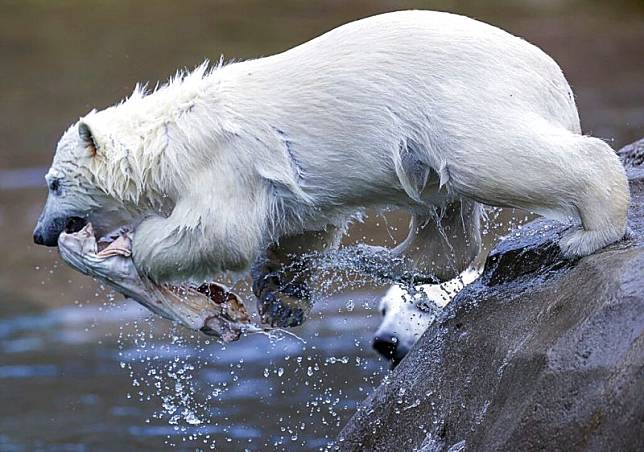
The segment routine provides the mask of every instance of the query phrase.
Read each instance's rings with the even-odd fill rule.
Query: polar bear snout
[[[65,217],[47,218],[43,218],[41,215],[37,223],[33,233],[34,243],[50,247],[57,246],[58,236],[64,231],[67,220]]]
[[[55,247],[58,243],[58,237],[63,232],[74,233],[79,231],[86,225],[87,221],[83,218],[74,216],[70,217],[65,217],[61,216],[57,217],[48,217],[44,215],[41,215],[34,230],[33,235],[34,243],[50,247]]]
[[[398,364],[409,351],[409,347],[400,341],[396,335],[390,333],[382,332],[375,335],[372,342],[372,347],[382,356],[391,361],[392,368],[398,365]]]

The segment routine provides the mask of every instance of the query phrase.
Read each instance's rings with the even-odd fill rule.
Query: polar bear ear
[[[81,139],[90,157],[95,157],[97,153],[97,145],[95,140],[94,135],[89,126],[84,122],[80,122],[78,126],[78,132]]]

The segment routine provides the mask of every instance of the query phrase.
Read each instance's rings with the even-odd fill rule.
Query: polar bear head
[[[422,309],[418,307],[417,300],[404,288],[398,285],[390,287],[379,303],[379,310],[383,318],[381,323],[373,337],[372,346],[379,354],[391,361],[392,367],[396,366],[405,356],[436,317],[435,309]],[[432,299],[426,300],[438,306],[443,305],[440,295],[437,300]]]
[[[45,177],[49,191],[46,203],[34,231],[34,242],[55,247],[59,233],[66,229],[78,229],[89,220],[97,233],[103,233],[126,223],[132,223],[150,213],[167,215],[172,209],[176,191],[176,182],[182,180],[175,174],[173,162],[168,159],[164,162],[161,157],[171,144],[172,129],[177,123],[173,117],[179,113],[174,105],[180,97],[175,95],[182,79],[161,88],[156,96],[148,96],[138,84],[132,95],[121,103],[100,111],[94,110],[82,117],[65,132],[58,143],[52,164]],[[194,76],[200,78],[203,70]]]
[[[56,247],[58,236],[63,230],[76,231],[83,227],[87,221],[91,221],[100,232],[105,232],[119,225],[132,221],[131,210],[113,192],[107,184],[101,184],[108,176],[108,170],[114,163],[114,142],[111,137],[104,135],[100,137],[91,129],[90,122],[97,114],[93,112],[88,115],[88,120],[81,119],[64,133],[57,146],[52,164],[45,177],[48,189],[47,199],[34,231],[34,241],[38,244]]]
[[[482,270],[471,267],[462,272],[458,277],[440,284],[429,284],[416,286],[411,292],[406,288],[399,285],[392,285],[379,301],[379,309],[382,316],[382,322],[374,335],[372,344],[374,349],[380,354],[391,361],[392,366],[396,366],[437,317],[441,310],[455,297],[457,293],[480,276]]]

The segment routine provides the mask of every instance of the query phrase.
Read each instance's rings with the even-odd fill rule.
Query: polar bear
[[[378,305],[382,320],[373,337],[372,346],[381,355],[391,361],[392,367],[396,366],[406,355],[420,337],[436,318],[438,311],[446,306],[463,288],[476,280],[481,275],[481,269],[470,267],[456,277],[440,284],[423,284],[416,287],[411,291],[402,285],[392,285],[380,299]]]
[[[244,271],[254,264],[255,289],[264,320],[275,325],[301,324],[309,309],[306,265],[297,265],[300,254],[336,247],[347,223],[365,208],[394,207],[412,212],[410,236],[392,252],[406,257],[421,269],[446,280],[465,270],[480,248],[479,224],[480,204],[527,209],[542,215],[576,222],[559,244],[565,256],[584,256],[624,237],[629,193],[624,171],[613,150],[601,140],[582,135],[572,92],[558,65],[540,49],[496,27],[459,15],[428,11],[398,11],[352,22],[280,54],[208,68],[205,64],[189,74],[180,75],[150,94],[138,87],[126,101],[101,111],[92,111],[69,128],[60,141],[46,179],[50,192],[34,233],[34,242],[55,247],[59,233],[91,221],[100,233],[122,223],[134,223],[133,257],[137,270],[158,282],[211,278],[222,271]]]

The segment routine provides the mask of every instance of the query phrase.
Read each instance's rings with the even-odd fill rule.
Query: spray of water
[[[367,303],[357,305],[353,299],[345,300],[336,313],[324,312],[308,323],[319,323],[304,335],[302,331],[271,330],[250,326],[238,344],[220,345],[208,338],[176,327],[164,330],[165,320],[134,321],[122,326],[118,341],[120,366],[131,375],[132,388],[126,396],[146,405],[152,403],[158,407],[145,422],[149,424],[165,423],[173,430],[164,438],[167,446],[191,445],[202,448],[225,449],[227,444],[247,442],[250,448],[288,448],[293,446],[322,449],[332,447],[333,435],[364,397],[379,383],[388,384],[386,373],[387,364],[363,351],[370,338],[356,339],[354,343],[341,343],[342,335],[324,334],[324,328],[340,331],[353,329],[360,315],[372,317]],[[317,269],[311,277],[315,300],[323,303],[337,293],[367,286],[401,284],[413,291],[414,285],[436,281],[431,275],[418,275],[403,257],[393,255],[384,248],[355,244],[330,253],[315,253],[305,256],[308,267]],[[239,400],[238,391],[248,391],[256,410],[265,410],[280,433],[267,435],[246,425],[246,431],[238,425],[244,420],[230,405],[230,400]],[[504,231],[529,218],[503,217],[500,209],[488,209],[481,229],[487,248],[499,230]],[[432,395],[412,399],[400,394],[400,411],[413,410],[422,403],[430,403]],[[362,381],[346,381],[344,369],[348,366],[358,369]],[[249,380],[252,368],[258,366],[258,376],[266,381]],[[255,340],[255,348],[241,348],[241,342]],[[293,409],[276,411],[281,399]],[[247,354],[231,359],[233,350],[242,350]],[[349,388],[357,389],[357,395],[348,396]],[[437,310],[436,306],[427,304],[424,309]],[[257,356],[246,356],[250,349]],[[228,365],[228,373],[220,371]],[[335,335],[339,342],[331,343]],[[351,356],[356,354],[374,357]]]

